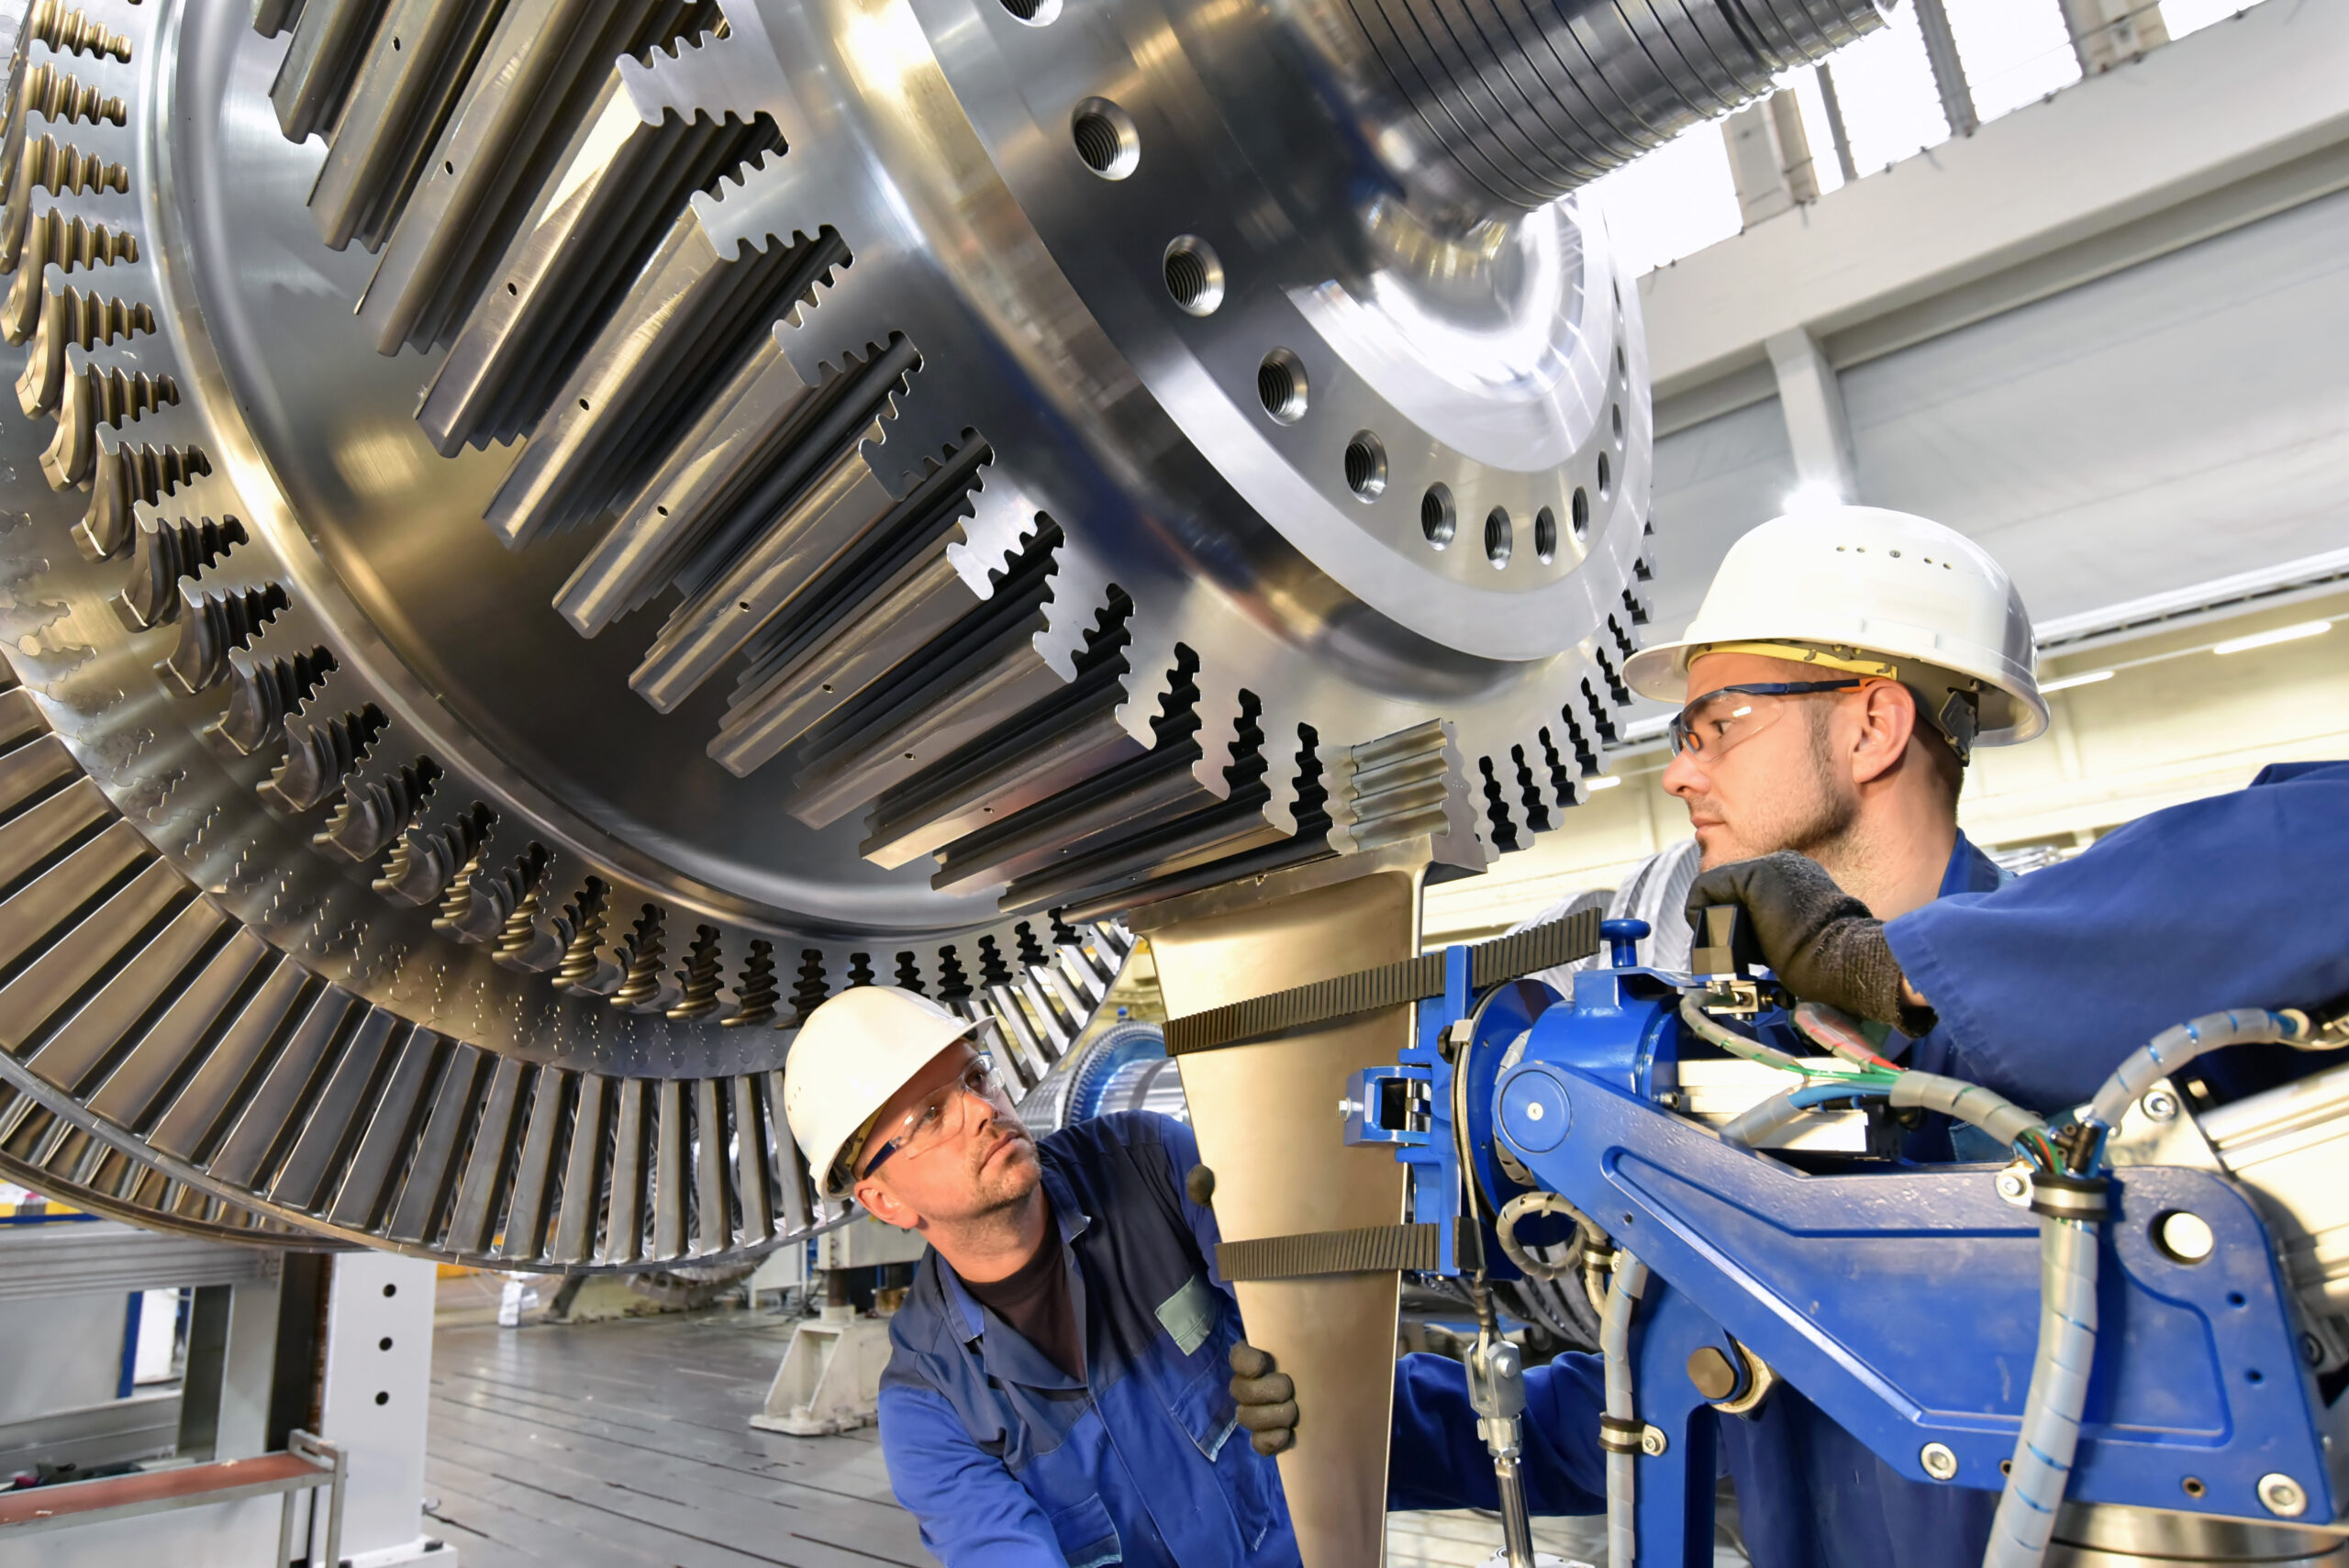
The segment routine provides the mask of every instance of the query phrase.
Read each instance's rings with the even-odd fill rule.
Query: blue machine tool
[[[1637,965],[1641,922],[1608,921],[1610,964],[1575,973],[1571,997],[1514,977],[1477,991],[1473,948],[1444,953],[1442,995],[1419,1000],[1416,1044],[1403,1062],[1354,1075],[1345,1107],[1353,1141],[1389,1144],[1414,1173],[1414,1220],[1441,1229],[1440,1272],[1482,1282],[1508,1277],[1554,1240],[1560,1214],[1579,1229],[1594,1273],[1611,1258],[1609,1413],[1600,1440],[1610,1455],[1610,1524],[1619,1568],[1709,1563],[1716,1430],[1787,1381],[1903,1474],[1933,1485],[2008,1491],[2020,1544],[1994,1540],[1991,1562],[2037,1562],[2055,1505],[2068,1498],[2266,1522],[2324,1523],[2341,1516],[2303,1326],[2259,1210],[2240,1186],[2211,1171],[2149,1163],[2112,1168],[2099,1155],[2110,1126],[2165,1068],[2225,1040],[2205,1019],[2138,1054],[2076,1130],[2054,1129],[2006,1106],[2021,1152],[2013,1165],[1915,1166],[1861,1155],[1789,1159],[1744,1146],[1681,1109],[1683,1063],[1720,1056],[1724,1026],[1700,1009],[1752,1013],[1755,982],[1742,974],[1683,976]],[[1863,1099],[1939,1107],[1929,1084],[1852,1048],[1853,1062],[1788,1072],[1792,1090],[1732,1132],[1797,1120],[1808,1106]],[[1471,1359],[1471,1384],[1510,1508],[1515,1430],[1507,1365]],[[2239,1016],[2250,1037],[2309,1043],[2317,1028],[2297,1013]],[[1511,1519],[1512,1562],[1525,1537]]]

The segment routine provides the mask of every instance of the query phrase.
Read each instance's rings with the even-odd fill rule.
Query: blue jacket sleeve
[[[1047,1515],[1000,1460],[974,1443],[947,1401],[930,1389],[885,1385],[879,1396],[881,1441],[894,1492],[900,1503],[917,1517],[924,1546],[948,1568],[1063,1568],[1064,1560]]]
[[[1909,982],[1935,1006],[1953,1057],[1936,1069],[1981,1083],[2031,1108],[2053,1114],[2086,1101],[2130,1052],[2168,1026],[2219,1009],[2317,1006],[2349,993],[2349,943],[2329,890],[2349,885],[2349,762],[2271,768],[2247,789],[2155,812],[2110,834],[2073,860],[2025,875],[1994,892],[1952,895],[1888,922],[1885,933]]]
[[[1228,1288],[1216,1270],[1217,1249],[1219,1242],[1219,1230],[1212,1209],[1191,1200],[1186,1182],[1190,1170],[1201,1162],[1196,1139],[1189,1127],[1170,1118],[1153,1117],[1152,1121],[1161,1124],[1159,1130],[1167,1157],[1173,1194],[1208,1272],[1209,1279],[1219,1288]]]
[[[1397,1362],[1394,1425],[1387,1501],[1388,1509],[1498,1508],[1497,1491],[1490,1456],[1478,1434],[1464,1364],[1447,1358],[1414,1352]],[[1538,1514],[1592,1514],[1605,1511],[1605,1464],[1598,1444],[1598,1418],[1604,1408],[1603,1367],[1598,1357],[1572,1353],[1525,1373],[1526,1409],[1522,1419],[1523,1473],[1530,1509]]]

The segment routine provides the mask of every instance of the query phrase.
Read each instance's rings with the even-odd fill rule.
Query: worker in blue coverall
[[[1241,1334],[1237,1300],[1210,1270],[1218,1235],[1206,1194],[1186,1189],[1199,1159],[1187,1127],[1143,1113],[1101,1116],[1035,1141],[1021,1125],[972,1022],[907,991],[863,985],[825,1002],[802,1029],[786,1061],[785,1116],[829,1194],[854,1195],[875,1219],[918,1232],[931,1244],[890,1328],[893,1353],[879,1393],[880,1437],[896,1496],[918,1518],[925,1545],[950,1568],[1088,1568],[1115,1562],[1144,1568],[1295,1568],[1300,1560],[1275,1466],[1239,1434],[1226,1363]]]
[[[1688,636],[1631,673],[1658,684],[1684,663],[1687,696],[1664,783],[1688,804],[1707,866],[1689,905],[1743,904],[1769,963],[1798,995],[1838,1006],[1885,1028],[1879,1049],[1908,1065],[1981,1082],[2024,1105],[2054,1112],[2086,1100],[2128,1053],[2169,1024],[2223,1006],[2310,1005],[2349,990],[2349,949],[2334,923],[2288,917],[2301,888],[2338,884],[2349,869],[2349,764],[2269,770],[2250,790],[2162,813],[2118,832],[2074,861],[2014,882],[1956,832],[1951,762],[1992,734],[1985,715],[2005,719],[2003,740],[2029,728],[2028,627],[2016,602],[2022,679],[1994,706],[1987,680],[1973,695],[1976,735],[1960,720],[1920,736],[1918,714],[1948,713],[1948,695],[1879,628],[1771,655],[1787,626],[1817,613],[1795,591],[1804,579],[1854,613],[1920,629],[1947,650],[1950,614],[1887,616],[1868,603],[1872,584],[1827,578],[1865,537],[1886,567],[1954,559],[1952,575],[1987,558],[1921,520],[1851,509],[1765,526],[1733,550]],[[1982,1561],[1995,1495],[1907,1482],[1790,1388],[1781,1386],[1755,1420],[1721,1422],[1722,1460],[1735,1485],[1744,1540],[1757,1568],[1968,1568]],[[1491,1468],[1457,1363],[1417,1355],[1398,1363],[1390,1507],[1496,1507]],[[1596,1439],[1604,1390],[1597,1359],[1572,1355],[1528,1375],[1526,1476],[1536,1511],[1583,1514],[1604,1508],[1603,1461]],[[1297,1409],[1288,1380],[1244,1343],[1235,1351],[1235,1393],[1259,1445],[1284,1449]],[[2237,1051],[2201,1064],[2221,1092],[2244,1092],[2310,1064]],[[1948,1123],[1938,1118],[1906,1148],[1910,1158],[1951,1158]],[[2229,930],[2260,931],[2234,963],[2208,963]],[[1737,582],[1746,541],[1771,545],[1769,562],[1746,561]],[[1898,673],[1856,671],[1884,656]],[[1959,1157],[2006,1157],[1958,1144]],[[1984,585],[2006,589],[1993,562]]]

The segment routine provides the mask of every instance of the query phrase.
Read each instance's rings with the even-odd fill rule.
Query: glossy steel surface
[[[47,1114],[208,1206],[433,1252],[600,1266],[748,1248],[813,1221],[764,1089],[804,1010],[843,984],[891,978],[1005,1020],[1022,1083],[1039,1081],[1079,1032],[1126,949],[1112,916],[1141,901],[1445,828],[1467,864],[1555,824],[1598,763],[1638,620],[1652,439],[1635,298],[1574,201],[1469,208],[1352,99],[1311,14],[1184,4],[972,0],[319,0],[253,12],[237,0],[91,0],[78,21],[36,7],[12,62],[1,328],[28,351],[11,462],[57,487],[1,539],[13,662],[43,721],[119,821],[24,819],[28,864],[110,832],[140,919],[114,956],[187,1023],[168,1051],[128,1003],[62,1066],[29,1034],[0,1070]],[[1682,61],[1557,144],[1629,146],[1756,79]],[[1525,33],[1485,63],[1594,91],[1628,56],[1569,56]],[[1612,11],[1652,66],[1695,13],[1626,0]],[[1873,14],[1856,0],[1766,48],[1794,59]],[[66,929],[25,906],[23,940],[65,942]],[[317,994],[342,1009],[301,1042]]]

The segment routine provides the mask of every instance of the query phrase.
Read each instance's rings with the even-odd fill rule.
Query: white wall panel
[[[1667,435],[1657,441],[1652,513],[1655,535],[1656,578],[1652,584],[1652,621],[1644,630],[1646,641],[1675,638],[1694,613],[1720,559],[1735,538],[1775,515],[1798,481],[1779,401],[1773,397]]]
[[[1920,512],[1976,536],[2013,571],[2036,617],[2065,616],[2340,548],[2349,537],[2349,192],[2329,197],[1843,373],[1842,380],[1865,501]],[[1677,503],[1660,482],[1657,510]]]

